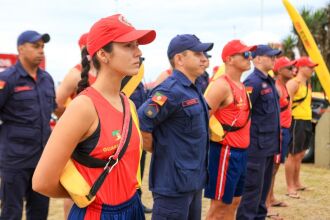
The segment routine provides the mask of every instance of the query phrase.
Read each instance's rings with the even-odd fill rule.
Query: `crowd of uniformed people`
[[[49,197],[65,198],[64,214],[67,219],[145,219],[144,213],[152,213],[152,219],[201,219],[202,196],[212,200],[205,219],[283,219],[271,210],[272,206],[288,206],[283,202],[277,200],[273,192],[275,175],[281,162],[285,164],[288,198],[299,199],[299,192],[306,189],[299,177],[301,161],[311,136],[311,89],[309,80],[317,64],[307,57],[291,60],[284,56],[279,48],[273,48],[268,45],[246,45],[238,39],[227,42],[221,53],[224,69],[223,73],[217,72],[209,79],[207,70],[213,43],[202,43],[196,35],[188,34],[175,35],[169,43],[167,53],[170,69],[163,72],[157,80],[155,87],[151,89],[138,82],[134,93],[129,95],[134,104],[121,91],[142,66],[142,53],[138,46],[151,43],[157,37],[154,30],[136,30],[122,15],[116,14],[99,20],[91,27],[90,31],[80,37],[81,62],[71,69],[59,87],[55,89],[51,75],[38,66],[44,58],[44,45],[50,41],[50,35],[26,30],[17,38],[18,62],[0,74],[0,171],[1,183],[0,192],[1,206],[0,219],[21,219],[25,203],[26,219],[48,219]],[[81,207],[72,200],[69,193],[60,183],[62,172],[69,158],[89,185],[94,187],[100,176],[105,175],[94,194],[94,199],[87,207]],[[141,178],[144,168],[146,151],[151,153],[149,188],[153,197],[153,206],[150,210],[141,203]],[[49,124],[53,112],[59,119],[52,132]],[[251,62],[254,69],[250,75],[241,83],[241,75],[251,69]]]

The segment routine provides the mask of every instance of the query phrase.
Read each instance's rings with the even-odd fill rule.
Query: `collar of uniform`
[[[192,83],[193,84],[183,73],[178,70],[174,69],[172,75],[174,78],[181,82],[182,85],[187,86],[189,87]]]
[[[28,76],[28,74],[23,67],[20,61],[18,60],[16,64],[17,67],[19,71],[18,71],[21,76],[24,77]]]
[[[268,78],[268,74],[267,77],[263,72],[256,68],[255,67],[255,72],[259,77],[263,79],[267,79]]]
[[[29,76],[29,75],[23,67],[20,61],[18,60],[16,64],[17,67],[19,71],[18,70],[19,74],[23,77],[25,77]],[[40,74],[42,73],[40,68],[38,66],[37,73],[37,77],[38,79],[43,77],[44,74]]]

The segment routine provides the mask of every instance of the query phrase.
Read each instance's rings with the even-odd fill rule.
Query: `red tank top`
[[[280,121],[281,127],[288,128],[290,128],[292,119],[291,104],[290,98],[288,92],[286,88],[282,83],[277,80],[276,79],[276,84],[280,89],[282,95],[281,96],[279,100],[280,108],[281,109],[280,116]]]
[[[248,147],[250,142],[250,118],[248,123],[245,122],[248,120],[250,110],[249,103],[244,85],[242,83],[242,89],[240,88],[231,80],[225,75],[222,76],[226,80],[230,87],[234,98],[233,102],[223,108],[219,108],[214,114],[221,124],[231,125],[235,119],[237,121],[232,126],[238,127],[245,126],[237,131],[230,132],[224,131],[226,135],[224,139],[219,143],[228,145],[234,147],[244,149]]]
[[[93,204],[100,204],[117,205],[130,199],[134,194],[138,186],[137,174],[139,165],[140,155],[140,137],[135,123],[133,122],[131,138],[127,149],[124,155],[118,163],[109,174],[96,195],[96,198]],[[114,155],[119,143],[123,120],[123,113],[114,108],[99,92],[92,87],[87,87],[81,94],[89,97],[93,102],[99,118],[100,126],[100,130],[98,142],[89,155],[96,158],[107,160],[109,156]],[[74,161],[74,163],[79,171],[89,184],[92,185],[102,172],[104,168],[89,168]],[[86,150],[89,146],[85,146]],[[85,147],[80,145],[83,149]]]

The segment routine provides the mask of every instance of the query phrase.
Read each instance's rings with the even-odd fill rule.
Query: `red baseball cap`
[[[245,45],[242,41],[238,40],[233,40],[229,42],[224,46],[224,47],[222,51],[222,59],[225,63],[226,58],[235,54],[243,53],[247,51],[252,51],[256,50],[257,46],[256,45],[252,46],[249,46]]]
[[[80,48],[84,47],[85,45],[86,47],[87,41],[88,33],[85,33],[81,35],[78,42]]]
[[[280,69],[284,67],[292,66],[296,64],[297,61],[296,60],[290,61],[290,59],[288,57],[284,56],[282,57],[281,57],[277,59],[276,60],[274,66],[273,71],[277,72]]]
[[[156,36],[156,32],[153,30],[137,30],[129,23],[126,20],[121,14],[118,14],[103,18],[96,22],[91,28],[88,35],[87,40],[87,49],[91,57],[96,52],[107,44],[111,42],[128,42],[132,41],[137,40],[139,44],[144,45],[150,43],[154,40]]]
[[[311,67],[315,67],[319,65],[318,64],[313,62],[309,57],[303,56],[305,57],[302,57],[298,59],[297,60],[296,64],[294,64],[298,67],[305,66]]]

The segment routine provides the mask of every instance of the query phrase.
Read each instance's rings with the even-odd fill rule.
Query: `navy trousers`
[[[236,219],[239,220],[260,220],[265,219],[267,215],[266,200],[271,185],[272,177],[274,160],[274,156],[270,156],[268,157],[248,157],[246,179],[242,199],[238,209]]]
[[[45,220],[47,219],[49,204],[49,198],[42,195],[32,190],[32,177],[34,172],[34,168],[26,169],[4,169],[0,169],[1,184],[0,189],[1,209],[0,220],[21,220],[23,211],[23,202],[25,197],[26,205],[26,220]]]
[[[154,203],[153,205],[152,220],[201,220],[201,210],[202,190],[199,191],[195,192],[176,197],[170,197],[154,193],[153,194]]]

